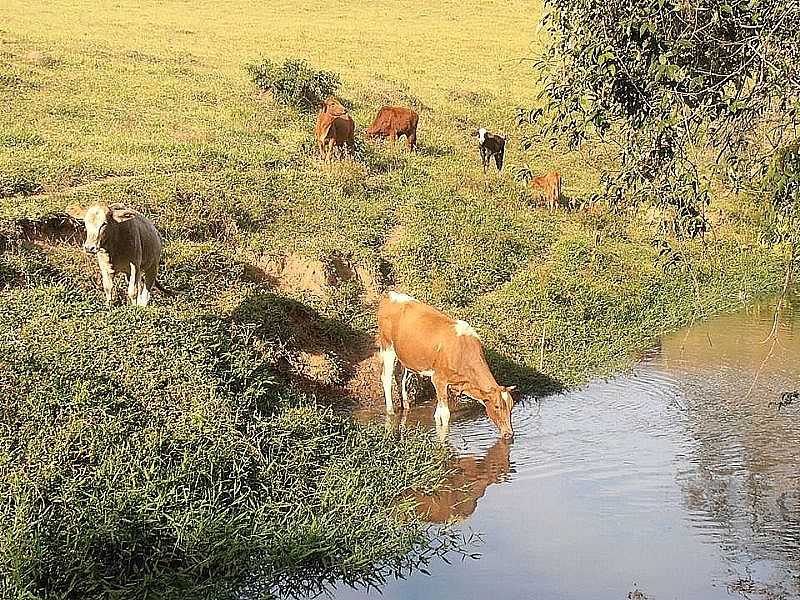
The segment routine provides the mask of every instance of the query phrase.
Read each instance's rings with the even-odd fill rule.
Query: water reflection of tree
[[[460,456],[456,462],[456,471],[437,493],[430,495],[419,493],[414,494],[417,503],[417,511],[426,520],[433,523],[442,523],[450,521],[460,522],[466,519],[476,510],[478,502],[489,486],[504,481],[510,469],[510,453],[511,441],[500,438],[482,456],[472,455]]]
[[[800,382],[800,337],[795,334],[800,314],[784,315],[777,349],[764,364],[763,357],[768,348],[762,343],[770,333],[773,321],[755,309],[734,317],[725,317],[697,327],[663,342],[661,366],[676,374],[681,382],[690,440],[685,453],[691,467],[678,475],[693,524],[717,541],[731,560],[731,568],[743,564],[743,571],[732,573],[729,590],[744,597],[790,598],[800,594],[800,421],[790,409],[779,413],[770,403],[776,393]],[[757,573],[749,572],[749,566],[763,559],[775,561],[778,567],[771,579],[760,566]],[[761,374],[757,384],[748,392],[756,372]]]

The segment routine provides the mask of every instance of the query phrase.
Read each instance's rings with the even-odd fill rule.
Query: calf
[[[355,126],[353,120],[342,105],[335,98],[329,97],[321,105],[314,131],[321,157],[329,161],[331,160],[334,146],[341,148],[348,147],[352,153],[354,149],[354,134]]]
[[[382,137],[387,137],[395,142],[399,136],[405,135],[407,148],[412,151],[416,146],[417,129],[419,117],[418,113],[408,108],[392,106],[384,106],[379,111],[370,127],[366,130],[365,134],[367,138]]]
[[[553,210],[557,207],[561,198],[561,175],[556,171],[552,171],[543,176],[533,177],[529,183],[531,187],[541,193],[547,202],[549,208]]]
[[[84,251],[96,255],[101,274],[107,305],[111,304],[114,298],[114,274],[123,273],[128,277],[128,298],[132,305],[146,306],[149,301],[151,290],[156,287],[165,292],[157,280],[157,273],[160,261],[162,246],[160,235],[153,224],[141,214],[120,204],[106,204],[98,203],[86,209],[71,208],[67,211],[70,215],[84,223],[86,230],[86,240],[83,245]]]
[[[466,322],[455,320],[435,309],[403,294],[391,292],[382,298],[378,310],[378,342],[383,363],[382,381],[384,389],[387,413],[393,414],[392,385],[395,366],[398,358],[404,369],[401,390],[403,408],[408,409],[410,405],[407,389],[407,381],[411,371],[431,378],[436,391],[437,401],[435,420],[440,433],[446,432],[449,425],[449,391],[469,396],[484,405],[487,414],[499,429],[503,437],[513,437],[511,418],[513,399],[510,392],[515,388],[498,386],[486,362],[482,346],[475,332]]]
[[[484,174],[486,174],[487,168],[493,156],[499,173],[502,169],[506,142],[506,138],[500,135],[490,133],[484,128],[480,128],[477,133]]]

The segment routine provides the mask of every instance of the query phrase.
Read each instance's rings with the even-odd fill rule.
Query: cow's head
[[[95,204],[87,208],[71,207],[66,210],[72,217],[84,223],[86,231],[86,239],[83,245],[85,251],[93,254],[97,253],[99,249],[103,248],[109,234],[109,229],[120,223],[131,219],[135,216],[135,212],[119,204],[110,205],[102,204]]]
[[[326,113],[336,116],[341,116],[347,113],[347,112],[343,105],[334,97],[330,96],[321,103],[319,107],[319,111]]]
[[[514,402],[511,392],[515,390],[515,386],[504,387],[500,386],[490,392],[483,402],[488,418],[499,428],[501,435],[505,438],[509,438],[513,437],[513,429],[511,421],[511,414]]]

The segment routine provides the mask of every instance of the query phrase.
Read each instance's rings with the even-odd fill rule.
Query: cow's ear
[[[136,216],[136,212],[130,209],[122,208],[116,208],[111,210],[111,215],[114,220],[119,223],[129,220]]]
[[[70,205],[64,210],[68,215],[74,219],[80,221],[84,221],[86,216],[87,208],[77,205]]]
[[[508,394],[512,401],[512,403],[516,401],[513,394],[511,393],[514,392],[517,388],[517,386],[513,385],[515,386],[506,386],[502,388],[504,392]]]

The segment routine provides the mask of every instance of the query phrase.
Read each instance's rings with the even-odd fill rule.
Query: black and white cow
[[[480,128],[477,133],[484,174],[486,174],[486,170],[493,156],[499,172],[502,170],[506,138],[500,135],[491,133],[484,128]]]

